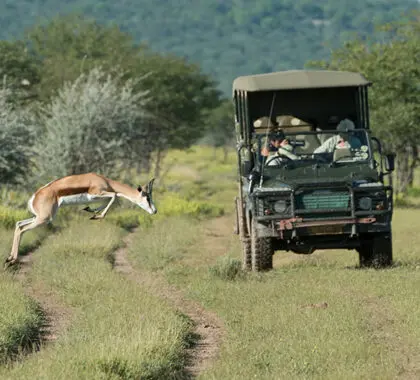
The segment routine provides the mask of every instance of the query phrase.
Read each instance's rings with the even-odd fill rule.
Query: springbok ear
[[[142,187],[140,186],[138,186],[137,190],[140,192],[142,192]]]

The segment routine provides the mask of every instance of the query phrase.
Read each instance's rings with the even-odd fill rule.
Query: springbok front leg
[[[14,235],[12,249],[9,257],[6,259],[5,264],[12,265],[16,263],[18,256],[18,252],[21,239],[23,233],[27,231],[35,228],[41,225],[46,223],[49,219],[43,219],[38,217],[35,217],[28,219],[16,222],[16,227]]]
[[[94,220],[99,219],[103,219],[110,208],[114,202],[117,196],[116,193],[104,192],[106,193],[101,194],[102,196],[111,198],[109,202],[106,206],[102,213],[99,215],[95,215],[90,218],[90,219]],[[101,207],[97,208],[99,209],[103,208]]]
[[[108,204],[104,204],[100,206],[94,209],[93,209],[88,206],[83,209],[85,211],[92,213],[97,213],[103,210],[107,205]]]

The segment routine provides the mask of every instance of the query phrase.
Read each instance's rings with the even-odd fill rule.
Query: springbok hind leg
[[[27,231],[35,228],[47,222],[49,219],[42,219],[36,217],[24,220],[16,223],[16,228],[14,234],[12,249],[10,255],[5,262],[6,266],[15,264],[17,260],[18,256],[18,252],[21,239],[23,233]]]

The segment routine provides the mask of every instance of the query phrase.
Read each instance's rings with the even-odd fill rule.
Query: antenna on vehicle
[[[267,121],[267,127],[265,139],[265,144],[269,143],[268,142],[268,137],[270,125],[272,118],[276,96],[276,92],[274,92],[273,95],[270,110],[268,123]],[[264,157],[261,162],[262,167],[261,168],[260,186],[262,185],[263,181],[263,175],[265,163],[265,157]]]

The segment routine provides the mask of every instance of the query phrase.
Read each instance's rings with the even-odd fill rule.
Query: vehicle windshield
[[[268,166],[281,166],[287,163],[293,162],[297,165],[301,165],[317,163],[350,163],[370,160],[371,153],[367,131],[363,129],[357,130],[358,129],[347,132],[339,132],[335,130],[310,132],[288,133],[285,129],[280,139],[272,135],[257,135],[259,156],[260,160],[264,160],[264,164]]]

